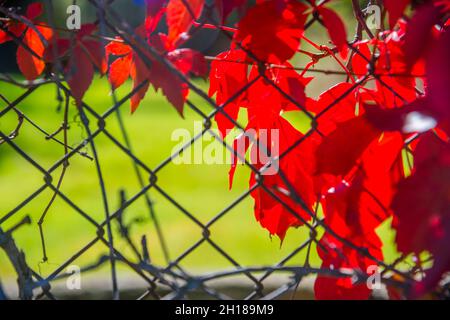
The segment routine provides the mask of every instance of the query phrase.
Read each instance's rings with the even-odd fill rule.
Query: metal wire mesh
[[[69,125],[68,110],[73,107],[69,102],[73,94],[56,72],[41,80],[29,81],[18,81],[4,72],[0,77],[0,81],[12,84],[23,91],[17,99],[10,101],[0,94],[3,104],[0,117],[13,114],[17,115],[17,125],[13,132],[0,132],[1,150],[8,148],[41,173],[44,180],[43,184],[8,212],[1,212],[0,226],[13,217],[27,204],[36,200],[40,194],[50,190],[53,195],[44,210],[38,223],[42,241],[44,249],[43,258],[47,259],[44,233],[54,233],[63,241],[64,236],[57,228],[44,230],[45,218],[56,199],[64,202],[98,231],[92,235],[92,240],[76,251],[64,262],[57,265],[49,275],[44,276],[26,264],[27,252],[23,253],[14,243],[14,231],[25,223],[30,222],[28,217],[11,229],[0,232],[0,242],[18,274],[20,294],[22,299],[41,298],[57,299],[52,292],[52,283],[70,276],[65,273],[66,268],[82,256],[89,255],[91,248],[99,244],[103,245],[108,253],[82,268],[83,273],[92,272],[105,265],[109,265],[112,287],[112,298],[120,298],[117,265],[125,265],[143,281],[148,289],[138,298],[163,299],[179,299],[188,297],[192,292],[201,292],[203,296],[216,299],[228,299],[233,298],[211,284],[215,281],[239,276],[250,283],[244,299],[276,299],[296,290],[306,276],[321,274],[337,277],[352,277],[357,282],[366,280],[367,274],[358,270],[334,270],[311,266],[307,261],[304,265],[286,266],[297,254],[311,250],[311,245],[318,245],[317,235],[323,229],[341,241],[345,246],[350,246],[382,268],[383,281],[392,281],[392,278],[384,277],[387,272],[411,277],[406,273],[396,268],[401,259],[392,264],[387,264],[372,256],[366,248],[361,248],[352,243],[352,239],[342,238],[326,225],[323,219],[315,219],[313,223],[306,222],[302,228],[309,229],[309,239],[277,263],[270,266],[243,266],[233,258],[233,252],[228,252],[212,239],[211,228],[248,197],[253,190],[262,188],[296,217],[302,219],[296,210],[263,184],[258,182],[206,223],[201,222],[196,213],[186,209],[158,184],[158,175],[177,155],[168,154],[157,167],[151,167],[133,151],[133,142],[129,137],[121,112],[126,107],[130,97],[146,84],[145,81],[119,101],[113,94],[112,105],[104,113],[98,113],[95,108],[84,102],[77,110],[80,124],[84,131],[84,138],[74,146],[68,140]],[[195,82],[188,79],[167,60],[141,39],[111,5],[115,1],[89,0],[96,9],[100,33],[121,37],[138,51],[144,49],[180,79],[212,109],[208,115],[192,101],[188,99],[185,105],[203,119],[203,130],[177,153],[185,151],[206,134],[212,135],[230,152],[235,152],[232,146],[228,144],[212,129],[213,119],[217,113],[222,113],[238,128],[245,129],[224,112],[224,107],[255,83],[250,82],[225,103],[219,106]],[[98,152],[97,142],[101,136],[117,147],[116,152],[123,154],[128,158],[141,188],[138,192],[128,197],[122,191],[119,209],[113,209],[104,177],[104,170],[100,161],[103,155]],[[104,217],[100,222],[92,213],[83,209],[62,191],[61,185],[72,183],[64,179],[67,171],[72,169],[71,160],[77,157],[89,158],[95,168],[98,181],[98,190],[89,190],[100,194]],[[161,217],[155,209],[149,194],[150,190],[155,191],[176,207],[180,214],[199,227],[198,241],[190,245],[188,249],[176,257],[171,257],[171,248],[166,245],[163,228],[160,223]],[[20,109],[21,102],[30,97],[40,87],[49,84],[55,85],[58,89],[61,105],[62,125],[55,133],[48,132]],[[168,263],[162,266],[153,264],[147,248],[147,240],[144,236],[140,244],[135,243],[130,235],[130,226],[124,223],[123,216],[127,209],[141,198],[145,201],[160,247]],[[64,155],[49,167],[38,162],[29,151],[16,144],[15,140],[24,126],[30,126],[36,129],[36,134],[64,148]],[[369,73],[360,77],[342,96],[338,97],[320,114],[312,114],[263,73],[259,74],[308,117],[313,124],[301,140],[297,141],[280,156],[281,159],[306,140],[312,132],[317,130],[315,125],[323,114],[334,107],[360,84],[370,77],[375,78],[398,98],[405,100],[369,67]],[[181,266],[181,262],[203,245],[208,245],[230,263],[231,269],[194,275]],[[217,30],[225,37],[231,38],[231,34],[221,25],[214,10],[214,3],[208,2],[201,18],[190,33],[194,34],[206,25]],[[126,255],[115,247],[116,238],[125,239],[132,253]],[[275,287],[266,285],[266,281],[275,274],[289,275]],[[1,6],[0,11],[6,18],[24,20],[12,10]],[[326,75],[331,74],[346,76],[345,72],[328,70],[311,69],[310,72]],[[109,123],[118,120],[120,124],[120,137],[109,131]],[[306,24],[305,29],[322,22],[316,14]],[[364,14],[355,0],[356,19],[363,19]],[[294,202],[303,205],[303,200],[294,192],[289,195]],[[366,59],[350,41],[351,55],[358,55]],[[364,24],[358,24],[355,40],[360,39]],[[258,175],[259,170],[246,160],[245,165]],[[47,4],[50,23],[53,1],[49,0]],[[20,46],[26,46],[19,37],[13,40]],[[376,59],[375,55],[366,62],[373,65]],[[113,223],[119,226],[120,234],[115,233]],[[316,213],[308,209],[310,216],[315,217]],[[285,178],[285,182],[288,187],[290,182]]]

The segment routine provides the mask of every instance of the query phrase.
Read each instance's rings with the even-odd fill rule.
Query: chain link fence
[[[261,188],[299,219],[303,219],[293,207],[261,182],[257,182],[222,211],[216,213],[207,223],[201,222],[196,212],[191,212],[178,202],[176,196],[170,196],[158,182],[159,173],[178,155],[187,150],[206,134],[210,134],[230,152],[237,154],[233,147],[223,140],[213,128],[214,115],[221,113],[241,131],[245,128],[224,112],[224,107],[255,83],[250,82],[225,103],[219,106],[195,81],[191,81],[176,69],[165,57],[160,55],[134,32],[133,28],[112,7],[114,1],[90,0],[90,4],[95,7],[101,39],[119,37],[138,51],[144,48],[151,57],[161,63],[189,87],[211,109],[210,113],[206,113],[191,100],[187,99],[186,106],[203,119],[203,131],[175,154],[167,154],[165,159],[155,167],[150,166],[133,151],[133,141],[129,136],[122,114],[130,98],[145,85],[147,80],[119,100],[113,94],[110,108],[99,114],[95,107],[83,102],[81,107],[76,110],[84,138],[75,145],[70,140],[69,110],[74,107],[70,102],[73,94],[57,72],[50,73],[42,79],[31,81],[20,81],[6,73],[0,74],[0,81],[15,86],[22,93],[12,102],[0,92],[1,106],[0,117],[15,115],[18,125],[10,132],[0,131],[0,157],[6,148],[41,173],[43,180],[42,185],[18,203],[9,212],[0,212],[0,244],[17,273],[20,299],[57,299],[58,295],[53,292],[54,284],[72,277],[65,271],[81,257],[88,257],[92,262],[81,267],[81,274],[93,273],[100,269],[110,274],[111,295],[115,300],[121,297],[118,269],[124,266],[138,277],[147,289],[135,298],[144,299],[181,299],[200,296],[216,299],[271,299],[295,297],[296,290],[308,276],[325,275],[332,277],[353,278],[355,283],[367,281],[367,274],[359,270],[326,269],[308,263],[292,265],[292,259],[299,254],[309,252],[312,246],[318,246],[318,235],[325,230],[341,241],[344,246],[349,246],[378,265],[381,271],[381,281],[404,287],[409,282],[401,280],[397,284],[391,274],[401,275],[402,279],[411,279],[412,273],[397,268],[405,256],[392,264],[388,264],[372,256],[366,248],[361,248],[352,243],[352,239],[342,238],[329,227],[322,218],[317,218],[301,227],[309,230],[309,238],[276,264],[268,266],[244,266],[234,258],[234,252],[226,250],[213,239],[212,227],[221,221],[234,208],[249,197],[254,190]],[[97,231],[91,234],[92,239],[80,249],[72,252],[67,260],[55,266],[52,272],[45,276],[27,263],[27,249],[18,247],[13,237],[16,230],[31,222],[28,216],[5,231],[4,225],[29,203],[39,200],[39,195],[49,191],[53,194],[37,222],[41,237],[34,240],[43,244],[43,260],[47,261],[45,235],[50,233],[60,241],[64,241],[64,234],[56,226],[46,227],[46,216],[51,210],[55,200],[62,201]],[[116,147],[115,152],[127,157],[141,189],[127,198],[124,191],[120,193],[120,207],[115,209],[111,200],[98,146],[98,139],[106,139]],[[174,206],[183,217],[199,227],[198,241],[174,258],[165,240],[164,215],[159,215],[153,204],[150,191],[156,192]],[[103,207],[103,217],[100,221],[93,213],[84,209],[64,193],[62,186],[76,182],[65,179],[67,171],[78,169],[72,160],[76,158],[86,158],[91,166],[95,169],[98,181],[98,189],[88,191],[98,194]],[[51,133],[21,110],[21,103],[26,99],[33,99],[34,93],[40,86],[56,86],[60,105],[61,126]],[[131,224],[126,224],[124,217],[129,207],[142,198],[151,217],[152,231],[165,258],[166,265],[153,264],[146,236],[142,236],[140,241],[135,241]],[[208,245],[232,266],[224,270],[212,270],[195,275],[181,266],[182,262],[204,245]],[[57,148],[63,148],[65,155],[49,166],[35,159],[29,149],[22,148],[16,141],[24,127],[33,127],[36,133],[35,148],[39,148],[39,143],[51,143]],[[206,26],[217,31],[225,38],[231,39],[232,35],[221,23],[216,11],[214,0],[206,3],[203,14],[192,30],[192,35]],[[369,68],[369,73],[359,76],[346,92],[332,101],[326,110],[330,110],[368,78],[376,79],[398,99],[405,100],[385,82],[386,76],[382,77]],[[307,116],[313,125],[300,141],[296,141],[280,158],[299,146],[317,129],[314,123],[320,122],[321,114],[315,115],[310,113],[292,97],[281,89],[276,88],[292,103]],[[365,23],[365,14],[356,0],[352,2],[357,28],[354,41],[360,40],[363,32],[372,33]],[[216,285],[217,281],[226,281],[236,278],[247,284],[243,294],[236,296]],[[13,9],[0,5],[0,11],[4,18],[28,23]],[[347,78],[346,72],[310,68],[307,72],[313,72],[319,77],[327,77],[331,74]],[[372,66],[377,58],[376,53],[369,59],[358,51],[353,42],[349,42],[350,56],[359,55]],[[323,24],[318,15],[314,15],[305,23],[306,30],[317,24]],[[53,0],[44,1],[50,26],[52,21]],[[90,254],[92,247],[102,245],[106,254],[97,257]],[[120,123],[120,135],[111,132],[110,122]],[[295,192],[288,195],[294,202],[303,206],[304,202]],[[128,248],[126,254],[115,245],[119,241],[126,241]],[[258,169],[244,159],[245,164],[252,172],[259,173]],[[14,42],[28,50],[20,37],[14,37]],[[278,86],[262,72],[260,76],[273,85]],[[317,213],[308,209],[310,215],[315,218]],[[208,268],[208,257],[205,257],[205,268]],[[27,181],[17,181],[17,187]],[[0,297],[7,295],[0,289]],[[264,61],[258,61],[261,66],[265,66]],[[299,73],[304,68],[295,68]],[[289,182],[286,178],[285,183],[289,188]]]

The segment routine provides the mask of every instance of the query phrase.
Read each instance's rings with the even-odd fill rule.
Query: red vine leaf
[[[29,20],[33,20],[40,16],[43,12],[43,4],[38,2],[34,2],[36,3],[31,3],[27,8],[26,12],[26,16]]]
[[[348,51],[347,42],[347,34],[345,26],[340,17],[336,13],[336,12],[330,9],[320,5],[317,9],[319,13],[322,18],[324,24],[327,29],[331,39],[338,49],[340,54],[343,59],[346,59]]]
[[[193,22],[199,18],[203,9],[204,4],[205,0],[170,0],[167,6],[167,22],[169,30],[168,35],[168,43],[175,43],[184,33],[188,32]]]
[[[43,57],[45,49],[44,43],[42,41],[41,36],[47,41],[49,41],[53,35],[53,31],[49,27],[39,26],[34,27],[39,31],[40,35],[34,30],[30,28],[28,28],[22,40],[24,45],[25,45],[30,49],[26,49],[22,45],[18,47],[16,55],[17,57],[17,62],[20,70],[27,80],[33,80],[41,75],[45,68],[45,63]],[[33,53],[29,52],[32,51]]]
[[[50,46],[46,48],[44,56],[48,61],[53,62],[57,59],[68,58],[67,66],[65,69],[65,74],[68,79],[67,81],[78,106],[81,106],[83,97],[92,82],[94,74],[94,66],[99,70],[101,74],[105,73],[107,68],[106,57],[104,53],[104,49],[100,42],[92,40],[88,38],[96,28],[96,24],[84,24],[77,33],[72,48],[71,47],[72,41],[68,39],[53,39]],[[66,57],[69,53],[70,51],[70,56]]]
[[[209,95],[212,96],[216,93],[216,103],[220,106],[226,103],[222,108],[223,112],[229,116],[227,117],[221,112],[216,112],[215,119],[222,137],[226,136],[228,130],[234,128],[234,124],[229,119],[237,120],[240,105],[246,94],[245,92],[240,93],[248,82],[247,75],[248,66],[245,61],[245,52],[238,50],[231,50],[217,55],[216,59],[211,63]]]
[[[433,267],[427,271],[425,279],[416,285],[412,293],[412,298],[419,297],[426,292],[433,289],[444,273],[450,270],[450,258],[448,248],[448,244],[450,240],[450,216],[448,210],[450,203],[449,199],[450,189],[450,149],[448,143],[443,142],[431,133],[427,133],[421,139],[415,151],[416,166],[412,175],[399,183],[397,193],[392,203],[392,208],[396,214],[392,225],[397,230],[396,241],[399,250],[404,253],[419,253],[426,250],[432,253],[434,258]]]
[[[389,14],[389,24],[391,29],[393,29],[398,19],[402,17],[403,13],[408,5],[410,4],[411,0],[384,0],[383,3],[386,9]]]
[[[235,35],[234,40],[240,43],[247,50],[259,60],[264,61],[277,63],[286,61],[292,57],[299,47],[306,17],[305,12],[308,6],[296,1],[286,1],[280,4],[278,0],[270,0],[265,2],[260,2],[256,6],[252,7],[238,24],[238,31]]]
[[[67,81],[78,106],[81,106],[83,96],[90,86],[93,79],[94,73],[94,69],[92,63],[90,59],[83,49],[79,46],[74,48],[73,57],[71,58],[66,72],[71,76]]]
[[[380,130],[371,125],[364,115],[338,124],[335,130],[325,137],[319,146],[316,153],[317,163],[317,174],[326,173],[343,176],[347,174],[356,164],[358,160],[371,142],[381,134]]]
[[[438,7],[433,5],[433,3],[428,3],[419,7],[412,18],[408,23],[405,35],[405,41],[404,46],[406,62],[409,66],[413,66],[419,58],[423,57],[426,51],[430,46],[430,38],[433,38],[432,28],[439,20],[440,16]]]
[[[132,54],[127,54],[126,56],[120,57],[113,62],[110,66],[109,73],[109,79],[111,83],[113,91],[114,90],[121,86],[130,76],[130,70],[132,66]]]
[[[216,0],[216,5],[222,13],[222,20],[225,21],[230,14],[235,10],[242,11],[244,7],[245,8],[247,0]]]

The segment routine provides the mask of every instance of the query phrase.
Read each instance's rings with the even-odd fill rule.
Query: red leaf
[[[43,10],[43,4],[38,2],[34,2],[36,3],[32,3],[27,7],[26,16],[29,20],[33,20],[35,19],[42,14]]]
[[[395,192],[396,183],[403,177],[402,152],[404,142],[400,133],[388,133],[370,145],[361,156],[361,164],[356,170],[352,177],[348,177],[345,181],[340,181],[326,192],[325,199],[324,213],[327,219],[337,214],[346,225],[336,226],[336,230],[340,236],[350,239],[366,239],[368,235],[374,234],[375,230],[390,214],[388,207]]]
[[[386,131],[401,131],[405,123],[405,119],[408,113],[414,111],[407,107],[399,108],[387,109],[383,109],[378,106],[374,106],[366,105],[365,109],[368,120],[376,127],[381,130]]]
[[[200,16],[203,9],[204,4],[204,0],[191,0],[187,1],[179,0],[170,0],[167,6],[167,22],[169,30],[168,37],[168,41],[174,44],[183,33],[188,32],[194,20],[197,20]]]
[[[248,149],[250,146],[251,141],[255,139],[255,135],[251,134],[251,131],[247,131],[247,132],[240,135],[233,141],[233,149],[236,154],[232,153],[232,162],[231,167],[229,171],[229,189],[231,189],[233,184],[234,177],[235,171],[237,167],[238,161],[243,163]]]
[[[419,58],[423,56],[426,50],[430,45],[430,40],[432,37],[432,27],[439,22],[440,15],[438,7],[434,6],[432,3],[428,3],[421,6],[416,10],[414,15],[407,25],[404,47],[406,61],[409,66],[413,66]]]
[[[131,112],[134,113],[138,107],[141,101],[145,96],[150,84],[149,80],[149,76],[150,72],[146,64],[141,60],[137,54],[133,52],[133,62],[132,67],[130,73],[131,77],[133,80],[133,90],[142,85],[142,87],[130,98],[131,104]],[[141,84],[145,81],[147,82],[144,85]]]
[[[133,57],[134,55],[131,47],[123,42],[120,38],[116,38],[116,40],[109,43],[105,48],[106,53],[109,57],[109,55],[120,56],[110,65],[109,72],[109,79],[114,90],[121,86],[130,76],[133,69],[133,78],[135,78],[136,74]],[[140,83],[135,83],[136,86]],[[133,97],[131,100],[133,101]]]
[[[131,98],[131,109],[133,113],[137,108],[144,97],[150,83],[151,83],[157,92],[160,88],[170,103],[174,106],[181,116],[183,116],[183,106],[188,94],[188,88],[186,84],[182,82],[180,78],[171,71],[163,64],[159,61],[153,60],[149,57],[152,62],[150,69],[134,52],[133,62],[134,61],[133,67],[131,71],[131,76],[133,79],[134,89],[144,81],[150,81],[146,84]],[[183,61],[178,60],[176,55],[170,58],[170,53],[168,57],[174,65],[183,64]],[[186,61],[184,61],[184,62],[186,67]]]
[[[268,68],[265,73],[265,77],[261,77],[258,68],[255,66],[251,69],[249,81],[254,83],[247,89],[247,97],[246,102],[248,113],[249,122],[252,128],[271,128],[273,122],[278,120],[282,111],[303,110],[306,103],[306,97],[304,92],[306,84],[312,79],[302,77],[291,67],[293,66],[286,62],[282,64],[285,68]]]
[[[277,173],[263,176],[263,184],[265,188],[259,187],[250,194],[255,200],[255,216],[262,226],[272,234],[276,234],[282,241],[288,229],[294,226],[299,226],[311,219],[310,213],[317,199],[314,190],[314,181],[311,174],[314,170],[313,152],[314,144],[312,139],[308,139],[289,152],[278,163],[279,168],[285,175],[291,190],[286,183]],[[278,116],[268,128],[269,141],[263,141],[264,146],[261,151],[259,144],[253,144],[251,154],[252,163],[260,170],[267,162],[256,156],[262,152],[266,153],[269,146],[272,158],[281,154],[304,136],[282,118]],[[255,176],[252,172],[250,183],[251,188],[256,183]],[[273,135],[273,130],[279,130],[279,140]],[[303,205],[296,201],[296,195],[300,198]],[[274,149],[275,145],[279,147],[278,153]],[[272,190],[270,194],[267,190]],[[295,195],[290,193],[295,191]],[[260,133],[261,129],[256,131]]]
[[[210,80],[209,95],[212,96],[216,93],[216,103],[220,106],[227,102],[227,103],[222,109],[226,114],[234,120],[238,119],[237,118],[241,101],[245,96],[245,92],[235,97],[244,87],[247,83],[247,73],[248,67],[245,61],[245,53],[240,50],[231,50],[220,54],[219,54],[211,64],[211,68],[209,78]],[[221,111],[215,114],[215,120],[217,123],[222,136],[225,137],[228,129],[232,129],[234,125]],[[234,99],[230,101],[228,100],[234,97]]]
[[[189,91],[187,85],[173,73],[164,65],[158,62],[154,62],[152,66],[150,71],[149,78],[152,84],[156,90],[162,89],[162,93],[166,96],[167,100],[173,105],[181,116],[183,116],[183,107]]]
[[[415,167],[412,175],[398,184],[398,191],[392,203],[392,208],[395,213],[393,225],[397,232],[396,240],[399,251],[406,253],[419,253],[426,250],[432,253],[434,258],[433,267],[427,271],[425,279],[414,288],[413,297],[417,297],[435,287],[444,273],[450,270],[450,258],[448,248],[448,244],[450,240],[450,217],[448,209],[450,205],[450,149],[448,144],[440,140],[431,133],[423,135],[414,153],[415,159]]]
[[[319,256],[322,260],[321,268],[328,269],[339,270],[340,268],[357,270],[362,273],[368,273],[368,267],[374,265],[373,260],[365,256],[359,251],[347,245],[329,233],[326,232],[320,240],[320,246],[316,246]],[[368,287],[366,283],[355,284],[350,277],[344,277],[335,278],[324,275],[317,277],[314,288],[315,295],[316,299],[326,300],[333,299],[356,299],[354,300],[368,299],[371,291]],[[333,210],[328,210],[324,221],[326,225],[341,237],[349,240],[355,245],[366,249],[373,256],[382,261],[383,255],[381,249],[382,244],[379,238],[375,232],[367,233],[363,236],[353,233],[348,224],[339,213],[340,207],[338,207]]]
[[[376,138],[380,135],[380,131],[370,124],[364,116],[362,116],[337,124],[337,128],[323,139],[317,150],[316,156],[317,160],[317,174],[324,173],[329,173],[335,175],[346,175],[357,163],[357,161],[370,144]]]
[[[25,34],[23,39],[23,43],[31,50],[36,54],[33,54],[23,46],[19,46],[17,52],[17,62],[20,70],[23,74],[27,80],[33,80],[41,75],[45,67],[45,63],[43,58],[45,47],[39,35],[32,29],[29,27]],[[52,37],[53,33],[51,29],[47,27],[36,26],[37,29],[41,34],[47,41]]]
[[[160,13],[164,8],[165,7],[163,7],[166,1],[167,0],[146,0],[147,10],[147,16],[154,17]]]
[[[204,57],[200,52],[190,49],[183,48],[181,49],[177,49],[172,51],[168,53],[168,58],[175,63],[179,71],[180,71],[186,75],[192,73],[197,76],[201,76],[202,77],[206,75],[208,70],[208,66],[206,61]]]
[[[407,102],[412,102],[418,97],[415,89],[416,77],[406,75],[412,71],[405,61],[405,56],[403,48],[404,44],[403,38],[404,30],[398,30],[390,33],[383,42],[378,42],[378,47],[380,54],[375,66],[375,72],[382,74],[376,82],[377,92],[378,97],[377,102],[381,105],[387,108],[401,107]]]
[[[246,0],[218,0],[223,7],[223,20],[227,20],[226,19],[235,9],[242,10],[242,9],[246,4]]]
[[[328,191],[322,203],[325,217],[325,224],[342,238],[349,240],[355,245],[368,249],[370,254],[378,259],[382,260],[381,242],[374,230],[389,216],[388,206],[395,192],[395,187],[397,183],[403,176],[401,152],[402,152],[404,142],[400,134],[387,134],[383,138],[370,146],[362,158],[362,166],[350,182],[341,182]],[[363,273],[368,273],[368,267],[375,263],[359,251],[347,245],[326,231],[320,242],[322,246],[316,248],[322,260],[322,268],[337,270],[339,268],[347,268],[356,269]],[[316,299],[367,299],[370,294],[370,290],[365,283],[355,284],[350,277],[344,278],[336,278],[319,275],[314,286]]]
[[[92,33],[96,28],[96,24],[84,24],[76,34],[74,41],[67,39],[54,39],[46,50],[45,55],[46,60],[52,62],[56,59],[60,58],[70,51],[71,55],[68,59],[67,65],[65,69],[65,74],[68,79],[67,81],[78,106],[82,106],[82,99],[85,93],[88,89],[92,81],[94,74],[94,65],[97,66],[100,72],[104,73],[107,67],[106,62],[106,58],[100,42],[85,38]],[[72,50],[69,50],[72,43],[73,45]]]
[[[398,185],[398,191],[392,203],[392,208],[395,213],[394,227],[397,229],[397,246],[400,251],[406,253],[419,253],[425,250],[432,251],[440,235],[432,232],[433,220],[440,217],[449,219],[448,213],[445,209],[449,204],[448,195],[450,190],[449,180],[450,182],[450,149],[448,145],[429,133],[422,137],[414,153],[417,160],[416,166],[412,175]]]
[[[295,53],[299,47],[306,17],[305,11],[307,7],[299,2],[295,1],[287,1],[281,4],[276,0],[270,0],[258,4],[250,9],[238,25],[238,31],[235,35],[234,40],[240,43],[258,59],[263,61],[276,63],[283,62],[291,58]]]
[[[360,77],[366,74],[368,71],[369,62],[371,61],[372,54],[369,48],[369,46],[367,42],[360,42],[352,45],[358,50],[353,56],[351,62],[352,60],[352,67],[354,72]]]
[[[275,86],[279,88],[283,93],[273,87],[279,94],[280,98],[280,104],[283,111],[295,111],[304,110],[306,103],[305,87],[313,78],[304,78],[297,73],[294,68],[288,61],[282,64],[286,68],[278,68],[268,69],[269,73],[268,78],[272,80]]]
[[[24,32],[27,28],[23,23],[15,22],[11,22],[8,27],[8,30],[15,36],[19,38],[21,37]]]
[[[145,21],[145,29],[148,36],[150,36],[156,29],[166,9],[164,5],[166,2],[166,0],[146,0],[147,10],[147,15]]]
[[[129,78],[132,65],[132,55],[128,54],[115,60],[110,66],[109,73],[109,79],[111,83],[113,91],[119,87]]]
[[[4,28],[6,27],[10,33],[11,33],[18,38],[20,38],[25,30],[28,28],[22,23],[14,21],[10,21],[4,24]],[[11,41],[12,39],[7,32],[0,29],[0,44],[1,44],[5,42]]]
[[[383,3],[386,9],[389,14],[389,24],[391,29],[393,29],[397,21],[400,17],[402,17],[404,11],[411,1],[412,0],[384,0]]]
[[[116,40],[118,41],[112,41],[105,47],[106,51],[108,54],[112,54],[118,56],[126,55],[130,53],[131,53],[132,50],[130,46],[120,41],[122,40],[118,39]]]
[[[340,268],[347,269],[355,269],[363,273],[368,273],[368,266],[373,266],[374,262],[360,253],[360,252],[342,243],[327,233],[326,232],[320,241],[321,246],[317,246],[318,252],[323,262],[321,268],[326,269],[339,270]],[[371,292],[366,283],[355,284],[350,276],[346,277],[335,277],[324,275],[319,275],[316,279],[314,287],[315,298],[319,300],[365,300],[369,298]],[[353,242],[357,239],[358,245],[368,249],[369,253],[381,260],[382,259],[381,242],[376,234],[367,235],[368,240],[351,238]],[[334,230],[346,225],[336,214],[331,222],[329,219],[327,224]]]
[[[412,133],[422,133],[435,128],[436,126],[436,119],[440,118],[433,112],[433,108],[428,97],[422,97],[424,98],[419,98],[411,103],[403,107],[390,109],[383,109],[378,106],[365,105],[366,115],[368,119],[374,126],[383,131],[395,131],[402,132],[407,134]]]
[[[3,28],[5,28],[11,33],[18,38],[20,38],[25,30],[28,28],[22,23],[14,21],[9,21],[5,23],[4,24]],[[13,40],[11,36],[7,32],[0,29],[0,44],[4,43],[5,42]]]
[[[69,77],[68,81],[69,86],[78,106],[81,106],[83,97],[85,93],[88,89],[92,81],[94,75],[94,71],[92,63],[89,57],[81,47],[77,46],[73,50],[73,57],[71,58],[66,72],[68,73]]]
[[[327,29],[331,39],[338,49],[342,58],[346,59],[348,51],[347,42],[347,35],[345,26],[341,19],[334,11],[323,6],[320,6],[317,8],[319,13],[322,17],[324,24]]]
[[[404,142],[400,134],[386,134],[381,140],[374,143],[366,150],[361,158],[362,165],[350,182],[342,181],[328,191],[322,203],[325,217],[325,224],[342,238],[349,240],[355,245],[368,250],[370,254],[378,259],[382,260],[381,242],[374,230],[388,217],[390,213],[387,208],[394,194],[396,184],[403,176],[401,154]],[[359,251],[347,245],[326,231],[317,248],[322,261],[322,268],[337,270],[339,268],[347,268],[356,269],[363,273],[367,273],[374,262]],[[355,284],[350,277],[344,278],[340,277],[336,278],[318,275],[315,285],[315,295],[317,299],[367,299],[371,292],[365,283]]]
[[[71,41],[67,39],[57,39],[53,38],[50,42],[49,40],[49,46],[45,49],[44,56],[44,60],[48,62],[54,62],[55,60],[60,58],[67,54],[69,50],[71,43]]]
[[[4,43],[5,42],[10,41],[10,38],[6,32],[2,30],[0,30],[0,44]]]
[[[450,70],[450,63],[449,59],[450,55],[450,32],[448,29],[442,33],[437,43],[433,48],[427,61],[428,94],[430,98],[429,108],[441,119],[443,118],[449,121],[450,117],[450,91],[448,87],[450,79],[450,73],[447,71]]]
[[[404,147],[404,141],[403,136],[399,133],[392,133],[384,132],[381,138],[374,141],[364,153],[361,158],[361,168],[363,176],[362,185],[362,190],[360,198],[361,215],[359,221],[356,225],[364,230],[368,229],[372,231],[391,214],[389,206],[396,191],[396,187],[399,181],[403,179],[405,174],[403,164],[402,151]]]
[[[91,61],[97,68],[100,72],[101,74],[105,74],[107,70],[107,63],[106,58],[105,51],[102,44],[100,42],[92,40],[86,40],[82,41],[82,43],[83,47],[87,50],[87,53]]]
[[[318,118],[318,129],[324,134],[330,133],[332,131],[336,128],[336,123],[346,121],[355,117],[356,115],[356,103],[355,90],[352,91],[353,85],[349,83],[344,82],[342,83],[338,83],[319,95],[318,101],[309,108],[309,111],[316,113],[326,112],[322,116]]]
[[[116,43],[111,43],[107,46],[106,50],[108,54],[118,55],[119,59],[114,62],[110,70],[110,79],[115,89],[125,81],[129,74],[133,80],[133,89],[140,88],[131,98],[131,111],[135,112],[146,93],[151,83],[157,92],[160,88],[167,99],[176,109],[183,116],[183,107],[189,91],[187,85],[181,80],[179,76],[163,63],[155,59],[148,52],[145,60],[136,52],[128,46],[116,41]],[[151,35],[148,43],[170,62],[176,68],[187,77],[190,73],[201,76],[207,73],[207,64],[203,55],[195,50],[189,49],[179,49],[171,50],[172,46],[165,34]],[[135,31],[140,34],[145,32],[142,25]],[[126,69],[129,65],[131,69],[128,73]],[[128,55],[132,57],[125,57]]]
[[[97,25],[92,23],[88,23],[90,24],[84,24],[82,25],[80,30],[76,33],[77,40],[82,40],[85,36],[90,35],[97,29]]]

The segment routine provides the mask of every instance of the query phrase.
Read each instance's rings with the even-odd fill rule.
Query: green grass
[[[52,195],[51,190],[46,190],[22,208],[1,226],[5,231],[28,214],[32,219],[32,224],[20,228],[14,233],[18,246],[25,251],[28,264],[46,276],[95,237],[96,231],[94,227],[58,197],[45,218],[44,231],[47,247],[48,262],[41,263],[43,257],[37,222]],[[203,223],[207,222],[247,190],[249,172],[244,167],[237,169],[233,190],[228,190],[228,165],[177,165],[170,163],[158,172],[157,185]],[[253,201],[249,196],[211,227],[211,239],[241,265],[267,265],[277,263],[308,238],[308,231],[305,227],[289,230],[283,244],[276,237],[270,238],[266,230],[262,229],[253,216]],[[193,131],[193,121],[202,119],[186,106],[185,119],[181,118],[162,96],[150,90],[138,111],[131,116],[127,102],[121,109],[135,153],[149,168],[154,168],[168,157],[177,142],[170,140],[173,130],[181,127]],[[43,184],[43,175],[7,145],[0,146],[0,216],[3,216],[25,199]],[[106,186],[110,211],[114,212],[119,207],[119,191],[123,188],[129,198],[140,190],[130,158],[112,143],[104,134],[95,139]],[[76,156],[71,159],[61,190],[73,202],[100,223],[105,216],[94,162],[80,156]],[[202,230],[180,210],[152,188],[149,193],[169,248],[171,259],[175,258],[202,238]],[[56,112],[56,92],[54,86],[48,85],[40,88],[19,104],[18,108],[47,131],[52,133],[62,124],[63,112]],[[63,147],[46,138],[26,122],[14,142],[46,169],[63,156]],[[155,230],[144,201],[140,199],[125,211],[125,221],[139,220],[130,228],[134,243],[138,244],[142,235],[147,235],[151,259],[155,264],[164,265],[165,261]],[[194,272],[230,267],[231,263],[225,259],[208,243],[204,243],[180,263],[183,267]],[[107,83],[104,79],[96,79],[87,94],[85,101],[100,114],[113,104]],[[69,139],[71,145],[75,145],[83,139],[85,135],[77,118],[75,106],[71,105]],[[73,263],[83,266],[93,262],[108,251],[104,244],[98,243]],[[0,84],[0,92],[10,100],[14,100],[24,91],[5,84]],[[16,124],[16,117],[11,113],[0,119],[0,131],[9,132]],[[0,252],[0,276],[13,275],[13,271],[3,252]],[[122,141],[117,120],[114,114],[107,121],[107,130]],[[192,102],[205,112],[212,110],[199,96],[191,95]],[[116,238],[116,247],[130,257],[131,252],[125,241]],[[392,244],[392,235],[387,222],[381,230],[382,237]],[[305,259],[305,250],[291,260],[290,264],[302,264]],[[118,93],[119,98],[129,92],[131,86],[128,82]],[[395,256],[395,249],[388,245],[385,250],[390,260]],[[311,259],[314,265],[321,264],[313,249]],[[55,184],[61,171],[55,171],[53,177]],[[95,129],[96,122],[91,117],[91,129]],[[117,236],[118,225],[114,223],[113,228]],[[206,84],[196,83],[206,90]],[[294,119],[300,127],[303,121]],[[87,153],[92,154],[92,149],[86,148]]]

